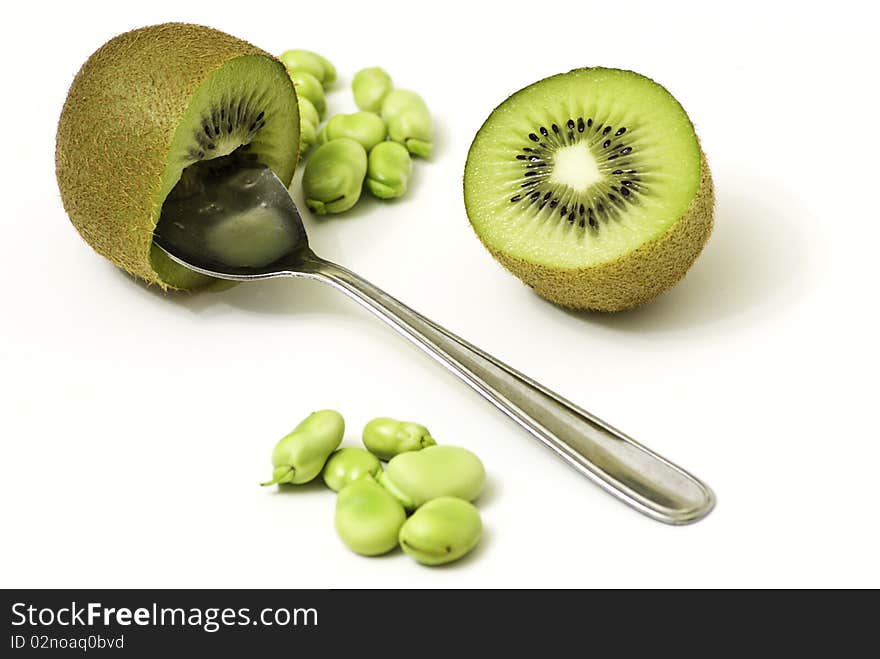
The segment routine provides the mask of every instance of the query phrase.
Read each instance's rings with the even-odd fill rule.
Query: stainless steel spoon
[[[283,183],[266,167],[231,156],[191,165],[165,202],[153,241],[174,260],[191,269],[220,279],[244,281],[283,277],[303,277],[322,281],[350,296],[414,344],[424,350],[587,478],[635,509],[656,520],[670,524],[689,524],[707,515],[715,505],[712,491],[694,476],[600,420],[412,310],[347,269],[316,256],[310,248],[298,210]]]

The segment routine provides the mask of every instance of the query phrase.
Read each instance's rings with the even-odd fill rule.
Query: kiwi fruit
[[[696,259],[712,231],[714,204],[713,182],[695,130],[683,108],[663,86],[635,72],[604,68],[582,68],[547,78],[518,91],[496,108],[480,128],[469,150],[464,177],[464,202],[473,230],[495,258],[540,295],[565,307],[610,311],[626,309],[648,301],[678,282]]]
[[[215,281],[177,265],[153,244],[153,234],[164,201],[189,166],[202,161],[225,156],[255,160],[270,168],[288,186],[298,158],[299,118],[296,93],[283,64],[268,53],[244,41],[211,28],[191,24],[169,23],[134,30],[113,38],[91,56],[74,79],[59,119],[56,142],[56,173],[63,205],[76,229],[95,250],[128,272],[163,288],[194,289]]]

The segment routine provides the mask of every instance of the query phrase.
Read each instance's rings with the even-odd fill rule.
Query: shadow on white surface
[[[269,314],[323,316],[351,315],[359,309],[358,305],[326,284],[316,281],[300,279],[281,278],[242,285],[223,294],[224,302],[234,308],[258,314]]]
[[[483,489],[474,504],[482,508],[490,506],[498,499],[500,489],[498,480],[491,476],[487,476]]]
[[[303,279],[283,278],[238,284],[226,291],[189,293],[177,291],[164,292],[157,286],[151,286],[114,268],[117,275],[131,281],[146,295],[154,297],[163,304],[171,304],[197,314],[222,313],[226,310],[242,310],[260,314],[272,314],[310,316],[341,315],[350,314],[358,306],[325,284]]]
[[[632,310],[613,314],[561,309],[568,316],[615,331],[659,333],[693,331],[715,324],[748,324],[783,313],[809,291],[818,277],[818,259],[810,251],[805,228],[818,221],[808,217],[809,212],[782,190],[773,187],[770,181],[752,178],[731,177],[718,184],[715,229],[705,249],[691,270],[678,285],[652,302]],[[239,285],[227,291],[194,295],[183,293],[164,294],[156,287],[141,286],[143,290],[196,313],[221,312],[225,309],[236,309],[255,313],[309,316],[344,316],[357,314],[357,305],[320,282],[297,279],[277,279]],[[536,297],[535,306],[556,307]],[[355,216],[338,221],[358,221]],[[309,224],[326,221],[306,219]]]
[[[305,494],[310,495],[326,496],[328,493],[333,494],[327,487],[320,475],[313,480],[303,484],[283,484],[270,486],[266,486],[266,489],[270,488],[269,496],[290,496],[292,495],[300,497]]]
[[[732,178],[718,185],[714,232],[706,247],[690,271],[677,286],[644,306],[614,314],[568,311],[571,316],[615,330],[627,332],[676,332],[718,323],[749,323],[783,313],[809,291],[817,278],[817,259],[810,252],[805,229],[818,222],[807,217],[809,210],[764,179]]]

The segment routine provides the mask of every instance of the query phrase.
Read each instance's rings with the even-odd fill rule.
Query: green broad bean
[[[452,497],[442,497],[429,501],[422,506],[401,526],[399,534],[399,542],[403,551],[422,564],[432,566],[449,563],[459,559],[472,550],[479,542],[482,532],[482,522],[477,509],[471,504],[461,499]]]
[[[400,89],[389,92],[382,103],[381,115],[388,127],[388,134],[391,139],[404,145],[410,153],[423,157],[429,157],[433,149],[433,122],[429,111],[423,99],[415,92]]]
[[[333,139],[346,138],[352,139],[358,142],[369,152],[377,145],[385,140],[387,130],[384,121],[376,113],[362,111],[350,114],[338,114],[333,116],[322,129],[319,136],[319,140],[322,144]]]
[[[360,197],[367,168],[367,153],[361,144],[347,137],[329,141],[317,148],[306,163],[302,183],[307,205],[313,212],[320,215],[344,212],[354,206]]]
[[[368,422],[363,431],[362,439],[367,449],[381,460],[388,461],[402,453],[420,450],[436,444],[429,431],[425,426],[411,422],[404,422],[385,417],[379,417]]]
[[[412,169],[412,160],[406,147],[395,141],[385,141],[378,144],[369,152],[366,184],[371,193],[375,196],[382,199],[388,199],[400,197],[406,192]]]
[[[346,447],[337,450],[331,455],[324,467],[322,474],[325,484],[331,489],[338,492],[352,482],[365,477],[376,477],[382,466],[377,457],[365,449],[352,447]]]
[[[287,69],[293,71],[304,71],[309,73],[315,77],[325,87],[334,82],[336,78],[336,72],[335,68],[327,59],[320,55],[311,51],[299,49],[292,49],[286,51],[280,55],[279,59],[283,62]]]
[[[303,71],[312,75],[321,82],[323,82],[324,72],[324,68],[321,62],[311,53],[307,51],[295,49],[291,49],[284,52],[278,57],[289,71]]]
[[[320,123],[320,116],[312,103],[306,97],[302,96],[298,98],[298,103],[300,115],[300,157],[313,145],[317,143],[317,127]]]
[[[401,505],[392,495],[379,485],[370,476],[355,481],[344,487],[338,494],[335,513],[335,527],[338,534],[347,547],[356,553],[367,556],[374,556],[386,553],[395,547],[399,541],[399,532],[406,519],[406,513]]]
[[[326,109],[326,99],[323,88],[320,81],[311,74],[305,71],[299,70],[288,70],[288,74],[293,82],[298,98],[306,98],[311,102],[322,117]]]
[[[300,423],[287,435],[278,442],[273,451],[272,458],[273,471],[272,480],[261,484],[264,486],[279,484],[301,484],[309,482],[319,474],[331,453],[339,446],[344,434],[344,420],[339,412],[332,410],[323,410],[313,413]]]
[[[352,90],[357,107],[364,111],[379,112],[385,97],[393,88],[393,83],[389,74],[380,67],[370,67],[357,71],[352,80]]]
[[[320,121],[320,115],[312,102],[306,97],[303,96],[298,98],[298,103],[301,122],[306,121],[310,123],[316,131]]]
[[[455,497],[469,501],[475,500],[482,490],[485,480],[485,469],[477,456],[466,449],[454,446],[444,445],[440,446],[430,446],[421,450],[399,454],[388,462],[385,471],[379,474],[378,481],[400,500],[407,510],[416,509],[427,502],[440,497]]]
[[[317,135],[314,125],[307,121],[301,115],[300,124],[300,148],[299,152],[301,157],[317,142]]]
[[[335,66],[325,57],[317,53],[311,52],[321,63],[324,70],[324,76],[321,80],[325,88],[326,87],[334,83],[337,78],[337,72]]]

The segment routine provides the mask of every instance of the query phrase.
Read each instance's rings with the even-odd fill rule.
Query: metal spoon
[[[283,183],[266,167],[232,156],[191,165],[165,202],[153,241],[177,262],[193,270],[222,279],[244,281],[283,277],[302,277],[320,280],[347,294],[446,367],[579,472],[622,501],[651,518],[669,524],[685,524],[699,520],[710,512],[715,504],[712,491],[692,475],[617,430],[429,320],[350,271],[313,254],[298,211]]]

